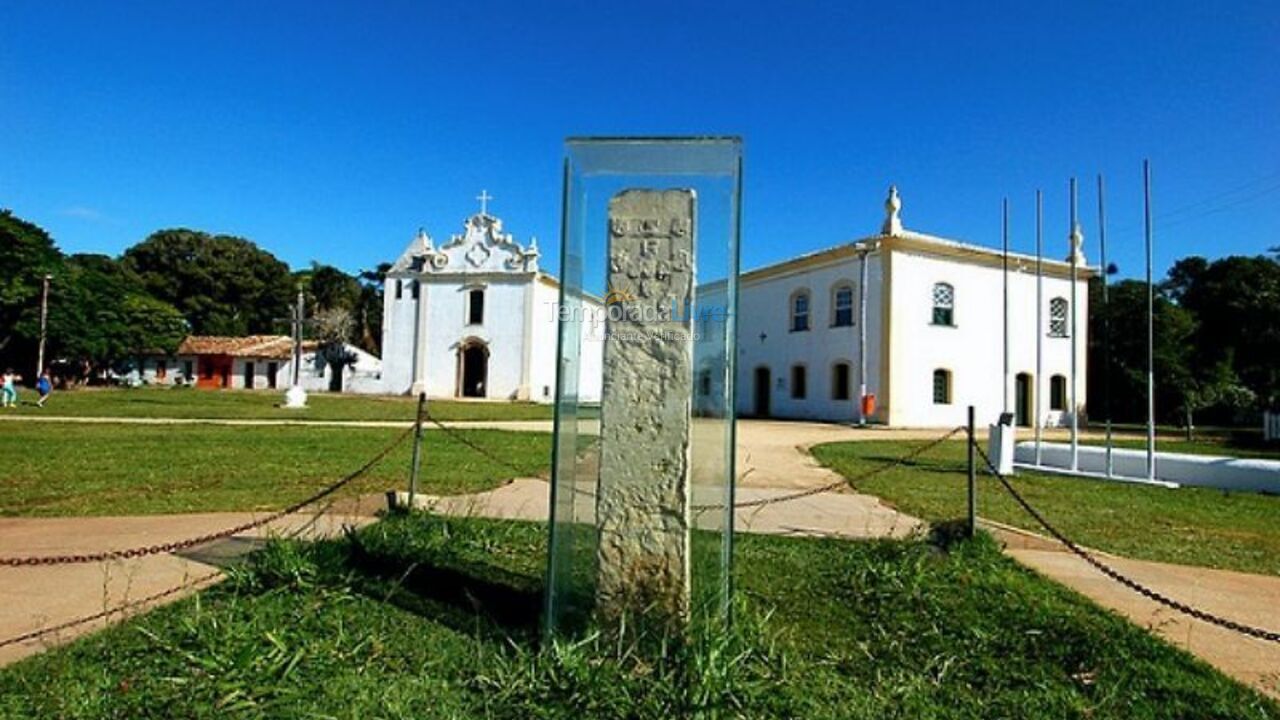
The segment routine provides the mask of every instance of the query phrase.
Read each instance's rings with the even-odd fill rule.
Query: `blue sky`
[[[157,228],[183,226],[249,237],[296,267],[317,259],[353,271],[394,259],[420,225],[440,240],[459,230],[482,187],[496,197],[490,207],[523,242],[535,234],[554,267],[564,137],[589,134],[739,134],[746,140],[743,267],[752,267],[871,233],[879,227],[886,185],[899,184],[907,228],[998,246],[1001,197],[1011,197],[1015,249],[1033,249],[1032,200],[1036,187],[1046,190],[1046,244],[1053,255],[1066,256],[1067,178],[1078,175],[1090,261],[1097,261],[1094,175],[1107,175],[1111,254],[1125,276],[1141,274],[1141,159],[1153,161],[1158,269],[1183,255],[1259,254],[1280,242],[1280,5],[1264,2],[1225,6],[1205,2],[1137,3],[829,3],[493,3],[147,2],[54,3],[18,0],[4,4],[5,41],[0,44],[0,204],[49,229],[64,250],[117,253]]]

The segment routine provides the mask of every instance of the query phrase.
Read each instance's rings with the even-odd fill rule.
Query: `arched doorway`
[[[762,366],[755,369],[754,386],[754,415],[758,417],[769,417],[770,413],[771,383],[771,373],[768,367]]]
[[[1025,372],[1017,374],[1015,385],[1015,424],[1024,427],[1030,427],[1032,423],[1032,398],[1033,392],[1032,388],[1031,375]]]
[[[461,345],[458,352],[458,395],[462,397],[471,397],[482,398],[487,396],[487,379],[489,352],[488,348],[482,341],[470,341]]]

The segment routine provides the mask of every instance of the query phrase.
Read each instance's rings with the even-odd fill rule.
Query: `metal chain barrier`
[[[1159,604],[1188,616],[1253,638],[1280,644],[1280,632],[1253,627],[1200,609],[1169,597],[1123,574],[1071,540],[1053,525],[1017,491],[1005,476],[1000,473],[981,446],[975,442],[974,446],[984,462],[989,473],[995,477],[1018,504],[1047,532],[1071,552],[1106,576],[1133,591]]]
[[[316,493],[283,509],[245,523],[216,532],[176,541],[132,548],[91,553],[21,557],[0,557],[0,567],[18,567],[77,564],[128,559],[175,552],[233,536],[258,528],[295,513],[331,495],[365,474],[384,459],[412,433],[414,428],[410,427],[360,467]]]
[[[531,472],[527,469],[516,465],[495,453],[479,445],[466,436],[464,431],[453,426],[447,425],[431,415],[428,406],[423,406],[423,418],[436,428],[442,431],[452,439],[465,446],[492,462],[512,471],[518,476],[523,477],[528,476],[537,477],[540,473]]]
[[[966,426],[958,426],[902,456],[849,478],[843,478],[829,484],[780,496],[734,503],[732,507],[738,509],[760,507],[792,501],[846,487],[858,492],[857,483],[864,481],[917,459],[958,434],[966,430]],[[726,508],[724,504],[693,505],[694,513]]]

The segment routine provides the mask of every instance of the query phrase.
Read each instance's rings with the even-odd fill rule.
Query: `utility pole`
[[[1010,413],[1010,342],[1009,299],[1009,204],[1007,197],[1003,199],[1002,212],[1002,271],[1003,293],[1003,338],[1002,413]]]
[[[1154,480],[1156,472],[1155,443],[1154,352],[1154,288],[1152,278],[1152,255],[1153,241],[1150,166],[1149,160],[1144,159],[1143,165],[1144,215],[1144,227],[1146,266],[1147,300],[1147,412],[1147,480]]]
[[[36,376],[38,379],[45,370],[45,353],[47,337],[48,302],[50,283],[53,275],[47,274],[43,278],[42,293],[40,315],[40,326],[38,348],[38,355],[36,369]]]

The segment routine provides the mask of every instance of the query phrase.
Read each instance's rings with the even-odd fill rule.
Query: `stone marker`
[[[655,612],[672,620],[685,621],[690,609],[690,449],[693,343],[690,315],[694,291],[694,239],[696,196],[692,190],[630,189],[611,197],[608,218],[608,293],[601,416],[601,450],[596,515],[599,530],[597,588],[598,607],[604,616]]]

